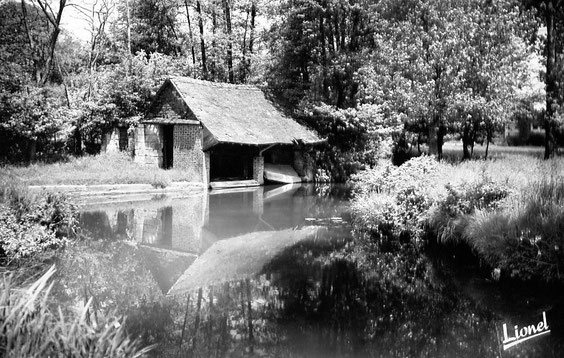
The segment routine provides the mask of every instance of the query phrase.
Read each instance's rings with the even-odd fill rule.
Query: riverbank
[[[0,272],[2,276],[0,283],[0,307],[0,352],[8,352],[13,356],[38,357],[64,354],[68,355],[106,357],[140,356],[149,351],[141,348],[138,340],[129,336],[121,318],[112,312],[91,315],[91,300],[78,312],[63,306],[54,305],[51,296],[55,268],[47,269],[52,264],[55,255],[77,238],[78,226],[78,213],[76,205],[66,195],[49,191],[33,192],[19,181],[2,176],[0,182]]]
[[[354,178],[356,195],[353,201],[353,215],[356,230],[369,239],[389,247],[407,247],[411,250],[419,250],[431,242],[443,247],[466,244],[482,263],[489,268],[493,279],[512,279],[561,284],[564,280],[563,271],[564,223],[564,161],[560,159],[546,161],[524,156],[512,156],[504,159],[488,161],[472,161],[455,164],[439,163],[428,157],[414,158],[400,167],[385,163],[358,175]]]
[[[49,164],[39,163],[23,166],[8,166],[0,167],[0,181],[5,180],[18,181],[25,185],[34,186],[82,185],[148,184],[155,188],[165,188],[176,182],[202,182],[196,173],[189,170],[172,169],[164,170],[159,168],[147,167],[134,162],[126,153],[105,153],[94,156],[72,157],[68,161]]]
[[[196,193],[206,190],[206,188],[202,183],[186,182],[173,182],[163,188],[155,187],[150,184],[110,184],[88,185],[33,185],[28,187],[32,193],[53,192],[63,193],[69,197],[76,205],[91,204],[99,204],[121,202],[127,201],[132,202],[149,200],[157,196],[165,195],[173,197],[179,197]]]

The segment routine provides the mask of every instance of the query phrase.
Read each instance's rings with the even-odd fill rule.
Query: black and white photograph
[[[244,358],[248,357],[299,358],[564,358],[564,0],[0,0],[0,357],[13,358]]]

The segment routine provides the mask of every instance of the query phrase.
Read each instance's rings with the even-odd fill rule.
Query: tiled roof
[[[317,134],[283,114],[268,100],[260,89],[254,86],[244,85],[220,84],[183,77],[173,77],[168,80],[174,87],[194,115],[196,119],[200,121],[205,129],[205,137],[204,150],[218,143],[233,143],[254,145],[291,144],[297,141],[305,143],[315,143],[321,141]]]

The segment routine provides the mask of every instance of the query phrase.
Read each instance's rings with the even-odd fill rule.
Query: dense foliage
[[[555,161],[543,164],[536,159],[514,158],[511,162],[502,160],[480,164],[470,163],[455,165],[435,163],[429,156],[411,160],[399,167],[382,165],[373,170],[364,172],[355,177],[356,196],[353,206],[356,230],[368,235],[374,240],[392,245],[416,245],[420,249],[430,242],[437,242],[441,244],[465,242],[490,268],[500,268],[502,277],[512,277],[525,280],[562,281],[562,221],[562,179],[564,175],[562,161]]]
[[[115,126],[134,127],[146,111],[157,89],[168,75],[181,75],[222,82],[260,84],[292,115],[327,137],[327,145],[311,155],[330,178],[342,180],[362,167],[373,167],[377,158],[389,153],[389,141],[402,139],[407,145],[428,143],[430,153],[441,155],[441,144],[448,138],[462,138],[465,159],[471,156],[474,143],[489,143],[506,124],[518,118],[545,123],[552,153],[560,130],[563,85],[554,79],[562,72],[563,32],[562,1],[444,1],[391,1],[287,0],[273,3],[261,0],[165,0],[98,1],[84,4],[72,1],[37,0],[30,2],[7,1],[0,4],[0,124],[0,160],[12,162],[59,159],[69,154],[99,153],[104,135]],[[79,41],[63,24],[73,10],[89,30]],[[530,67],[545,62],[546,68]]]
[[[49,249],[58,248],[65,246],[69,238],[73,238],[76,234],[78,213],[75,206],[64,195],[52,193],[32,193],[12,176],[1,175],[0,183],[0,258],[5,264],[34,256]]]

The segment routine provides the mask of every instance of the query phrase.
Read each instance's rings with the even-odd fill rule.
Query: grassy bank
[[[9,175],[1,175],[0,180],[0,356],[13,357],[86,357],[134,357],[143,355],[146,351],[140,348],[138,343],[128,336],[122,323],[111,314],[97,313],[94,318],[90,317],[88,305],[80,312],[57,307],[50,298],[54,269],[47,269],[54,254],[66,246],[77,237],[78,223],[77,209],[68,198],[61,194],[45,192],[36,193],[30,192],[22,182]],[[31,278],[42,272],[47,272],[37,279]]]
[[[376,169],[364,172],[354,177],[356,196],[353,203],[356,231],[391,245],[409,240],[421,246],[434,239],[440,244],[466,242],[484,263],[492,268],[495,276],[510,277],[525,280],[564,281],[564,182],[564,161],[560,159],[546,161],[524,156],[509,156],[503,159],[488,161],[470,161],[455,165],[437,162],[429,157],[414,158],[400,167],[394,167],[386,163],[379,165]]]
[[[0,168],[3,176],[18,180],[27,185],[62,185],[69,184],[82,185],[105,184],[135,184],[139,183],[150,184],[156,187],[165,187],[176,181],[200,181],[195,172],[177,169],[164,170],[159,168],[145,167],[134,162],[130,157],[123,153],[113,153],[73,158],[66,162],[47,164],[38,163],[26,166],[7,166]]]

